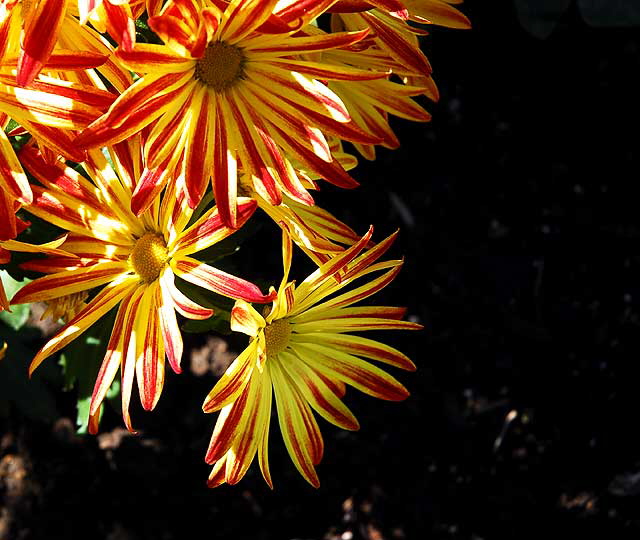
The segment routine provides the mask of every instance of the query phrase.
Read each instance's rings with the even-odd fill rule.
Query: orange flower
[[[363,358],[374,360],[408,370],[416,369],[410,359],[395,349],[373,340],[347,334],[351,332],[387,329],[420,329],[421,325],[401,320],[405,309],[383,306],[352,306],[383,288],[395,278],[402,264],[400,260],[376,262],[390,246],[396,234],[363,253],[371,237],[371,229],[359,242],[324,264],[297,286],[288,280],[291,257],[291,242],[287,234],[283,236],[284,275],[271,311],[262,316],[247,302],[237,301],[232,312],[231,329],[251,336],[251,343],[234,361],[206,398],[203,407],[204,412],[221,411],[215,426],[206,457],[207,463],[213,464],[208,486],[214,487],[224,482],[235,484],[244,476],[256,453],[265,481],[272,487],[268,458],[268,437],[271,415],[272,391],[275,397],[280,429],[287,449],[297,469],[308,482],[317,487],[319,482],[315,469],[323,455],[323,440],[312,410],[342,429],[355,430],[360,425],[342,400],[346,384],[375,397],[395,401],[406,399],[408,392],[397,380]],[[379,270],[385,272],[371,281],[345,293],[340,291],[358,279]]]

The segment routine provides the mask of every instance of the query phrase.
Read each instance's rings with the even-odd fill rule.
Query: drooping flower
[[[145,143],[145,155],[149,167],[170,166],[183,155],[187,165],[186,187],[190,205],[195,206],[200,200],[211,176],[216,201],[225,223],[235,227],[238,170],[251,176],[256,191],[273,205],[281,204],[282,193],[304,204],[313,204],[313,200],[296,173],[292,160],[304,163],[305,167],[330,182],[343,187],[353,187],[358,184],[333,160],[324,134],[333,134],[343,139],[370,144],[380,141],[350,123],[349,113],[340,100],[323,82],[327,80],[368,80],[387,76],[386,72],[331,66],[299,58],[303,54],[349,46],[363,39],[367,31],[313,36],[302,34],[300,29],[327,9],[336,0],[312,0],[284,3],[274,0],[231,0],[228,5],[206,1],[184,0],[167,4],[159,16],[150,18],[149,25],[164,41],[164,45],[136,44],[131,51],[117,50],[117,56],[124,65],[143,76],[115,102],[108,112],[85,130],[76,141],[81,147],[94,147],[120,141],[148,126],[149,135]],[[137,213],[149,207],[154,191],[134,194],[134,209]]]
[[[79,292],[101,288],[93,298],[50,339],[35,356],[30,367],[30,373],[45,359],[68,344],[114,307],[118,308],[113,330],[95,385],[90,408],[90,431],[96,432],[102,402],[118,370],[122,379],[122,408],[125,425],[132,430],[128,409],[134,380],[137,379],[141,403],[146,410],[154,409],[163,387],[165,355],[172,369],[179,374],[183,345],[175,311],[191,319],[208,318],[213,312],[191,301],[174,284],[176,276],[222,295],[254,302],[270,301],[255,285],[200,262],[189,256],[229,236],[234,230],[224,225],[215,206],[187,227],[192,214],[181,192],[170,187],[164,197],[138,218],[130,210],[131,196],[142,168],[139,144],[133,140],[110,152],[115,170],[100,150],[91,151],[84,167],[91,181],[60,161],[53,165],[47,164],[35,148],[29,145],[21,150],[21,160],[29,171],[44,187],[34,186],[34,202],[26,208],[31,213],[70,232],[60,248],[68,254],[23,263],[25,268],[50,274],[33,281],[18,291],[11,304],[46,301]],[[243,224],[255,210],[257,203],[245,198],[238,203],[238,223]]]
[[[376,262],[390,246],[396,235],[390,237],[367,251],[362,252],[371,235],[371,229],[360,241],[322,266],[297,286],[288,280],[291,257],[291,241],[285,233],[283,242],[284,276],[271,310],[264,317],[245,301],[237,301],[232,312],[231,328],[251,336],[250,344],[234,361],[206,398],[203,407],[204,412],[220,411],[206,457],[206,462],[214,465],[208,483],[213,487],[225,482],[235,484],[244,476],[256,453],[265,481],[272,486],[268,460],[268,440],[273,392],[275,398],[280,429],[287,449],[296,467],[306,480],[316,487],[320,484],[315,469],[323,454],[323,440],[312,410],[339,427],[350,430],[358,429],[359,423],[341,399],[347,384],[372,396],[388,400],[402,400],[408,396],[407,390],[393,377],[364,359],[375,360],[407,370],[415,370],[415,365],[405,355],[393,348],[370,339],[348,334],[352,332],[387,329],[420,329],[422,325],[401,320],[405,309],[383,306],[352,306],[381,289],[394,279],[403,264],[400,260]],[[379,271],[384,272],[369,282],[346,292],[340,292],[357,279]],[[334,279],[339,271],[342,279]]]

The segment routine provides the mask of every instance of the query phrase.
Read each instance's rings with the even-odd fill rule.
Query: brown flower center
[[[227,90],[243,77],[244,71],[244,65],[246,58],[241,48],[229,44],[223,41],[217,41],[208,45],[202,58],[197,61],[195,69],[195,78],[220,93]]]
[[[161,235],[154,233],[147,233],[136,242],[129,259],[135,271],[144,283],[150,283],[157,279],[168,259],[168,253],[164,239]]]
[[[286,319],[279,319],[267,325],[264,330],[265,334],[266,348],[267,357],[270,356],[276,355],[281,352],[287,347],[291,333],[291,327],[289,321]]]

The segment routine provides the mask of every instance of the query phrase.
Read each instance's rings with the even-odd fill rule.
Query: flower
[[[314,466],[319,463],[323,452],[323,440],[311,409],[339,427],[350,430],[358,429],[359,423],[341,400],[347,384],[367,394],[387,400],[402,400],[408,396],[407,390],[396,379],[362,358],[375,360],[408,370],[416,369],[410,359],[395,349],[367,338],[351,335],[347,332],[386,329],[420,329],[422,325],[402,320],[405,309],[385,306],[352,307],[354,303],[370,296],[384,287],[395,278],[402,265],[400,260],[376,262],[394,241],[396,233],[364,253],[372,233],[372,229],[357,243],[321,266],[298,286],[288,280],[292,245],[288,235],[283,235],[284,276],[271,309],[264,317],[245,301],[237,301],[232,311],[231,328],[251,336],[250,344],[233,362],[206,398],[202,409],[206,412],[220,411],[205,459],[213,465],[208,484],[213,487],[225,482],[235,485],[244,475],[257,452],[264,480],[272,487],[268,461],[268,438],[273,390],[275,397],[279,423],[286,447],[297,469],[308,482],[317,487],[319,483]],[[347,292],[334,295],[359,278],[380,270],[385,272],[368,283]],[[335,279],[339,271],[342,279]]]
[[[388,73],[327,65],[299,58],[304,54],[348,46],[362,40],[368,31],[335,33],[321,36],[306,35],[301,29],[330,6],[334,0],[308,0],[288,3],[276,0],[231,0],[223,10],[220,3],[185,1],[168,3],[159,16],[149,18],[149,26],[165,41],[164,45],[138,43],[131,51],[117,50],[116,56],[128,68],[144,75],[117,99],[109,111],[81,133],[76,142],[82,147],[89,148],[121,141],[148,126],[149,134],[145,144],[145,154],[149,167],[171,167],[183,153],[187,164],[186,185],[189,204],[193,207],[200,201],[211,176],[215,198],[224,223],[235,227],[238,169],[250,175],[256,190],[273,205],[281,204],[282,193],[305,204],[313,204],[313,200],[299,179],[290,160],[299,160],[309,170],[341,187],[353,187],[358,184],[333,160],[324,133],[367,144],[374,144],[380,140],[351,124],[349,114],[340,99],[324,84],[325,80],[366,80],[385,77]],[[134,193],[134,211],[138,213],[151,205],[152,198]]]
[[[90,430],[95,433],[99,419],[100,406],[119,368],[122,379],[122,410],[127,429],[132,429],[128,410],[133,382],[136,377],[142,406],[148,411],[155,407],[163,387],[165,354],[173,372],[179,373],[183,345],[175,311],[191,319],[207,318],[213,313],[191,301],[174,285],[175,276],[220,294],[253,302],[267,302],[272,297],[263,295],[255,285],[199,262],[190,255],[214,244],[235,231],[223,225],[216,207],[206,212],[191,225],[187,226],[192,214],[183,196],[170,188],[163,199],[138,218],[130,212],[131,194],[137,182],[134,172],[142,170],[139,144],[134,140],[110,151],[113,169],[101,151],[91,151],[84,167],[91,181],[60,161],[53,165],[47,164],[33,146],[23,147],[20,157],[26,168],[44,187],[33,186],[34,202],[26,208],[31,213],[70,232],[60,247],[66,254],[23,263],[24,268],[49,274],[33,281],[18,291],[11,304],[45,301],[105,286],[41,348],[31,363],[30,374],[45,359],[68,344],[114,307],[119,306],[105,357],[96,380],[90,408]],[[255,210],[256,202],[242,198],[238,204],[238,224],[243,224]]]

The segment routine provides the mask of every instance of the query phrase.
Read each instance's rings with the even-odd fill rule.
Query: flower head
[[[352,306],[358,301],[367,298],[384,287],[395,278],[402,264],[400,260],[377,262],[394,240],[395,234],[363,253],[371,237],[371,229],[359,242],[324,264],[297,286],[288,280],[291,257],[291,240],[284,234],[284,276],[271,310],[262,315],[246,302],[237,300],[231,316],[232,329],[249,335],[252,341],[231,365],[206,398],[203,407],[204,412],[220,411],[205,460],[214,466],[208,484],[213,487],[225,482],[234,484],[243,477],[257,452],[265,482],[272,486],[268,462],[268,437],[273,393],[275,397],[280,429],[287,449],[296,467],[306,480],[316,487],[320,484],[314,467],[322,458],[323,440],[312,410],[339,427],[350,430],[358,429],[359,423],[341,399],[347,385],[378,398],[397,401],[408,397],[408,392],[397,380],[365,359],[375,360],[408,370],[416,369],[410,359],[395,349],[367,338],[348,334],[352,332],[387,329],[420,329],[422,325],[401,320],[405,309],[383,306]],[[357,279],[379,271],[384,272],[371,281],[346,292],[339,293]]]
[[[140,397],[144,408],[150,410],[155,407],[163,386],[165,355],[173,371],[179,373],[183,345],[175,311],[191,319],[208,318],[213,312],[188,299],[175,285],[175,276],[220,294],[253,302],[270,301],[255,285],[200,262],[189,256],[229,236],[234,230],[222,224],[218,211],[214,206],[188,227],[192,212],[181,194],[170,190],[163,199],[138,218],[130,210],[131,196],[137,182],[135,172],[142,170],[139,146],[132,141],[111,152],[115,170],[100,151],[90,151],[85,167],[91,181],[60,161],[53,165],[46,163],[34,147],[27,146],[21,150],[21,158],[27,169],[44,187],[34,186],[34,202],[26,208],[33,214],[70,232],[59,247],[64,253],[24,263],[25,268],[50,274],[33,281],[18,291],[12,300],[13,304],[46,301],[101,287],[95,296],[53,336],[35,356],[30,367],[30,373],[46,358],[61,349],[114,307],[118,309],[107,351],[96,381],[90,409],[90,430],[96,431],[101,404],[119,368],[121,372],[123,417],[128,428],[132,429],[128,409],[134,378],[137,378]],[[238,205],[238,223],[243,224],[256,209],[256,202],[242,198]]]
[[[117,57],[127,68],[142,74],[141,78],[118,98],[108,112],[85,130],[76,141],[81,147],[94,147],[122,140],[148,126],[149,134],[145,143],[145,154],[149,167],[171,168],[183,154],[187,164],[186,187],[189,202],[192,207],[199,203],[211,176],[215,198],[225,223],[236,227],[236,201],[239,170],[250,176],[257,192],[274,206],[281,203],[283,193],[305,204],[312,204],[313,200],[297,175],[292,159],[303,163],[306,169],[339,186],[352,188],[357,184],[333,158],[324,133],[367,144],[374,144],[380,140],[351,124],[349,114],[343,103],[324,83],[328,80],[368,80],[387,76],[386,72],[331,66],[303,59],[305,54],[352,45],[365,37],[368,31],[335,33],[321,36],[308,35],[301,29],[330,6],[334,0],[312,0],[284,3],[274,0],[232,0],[223,8],[219,2],[186,0],[167,4],[159,16],[150,18],[149,24],[166,44],[136,44],[131,51],[117,50]],[[153,200],[147,193],[134,195],[134,206],[137,213],[148,207]]]

